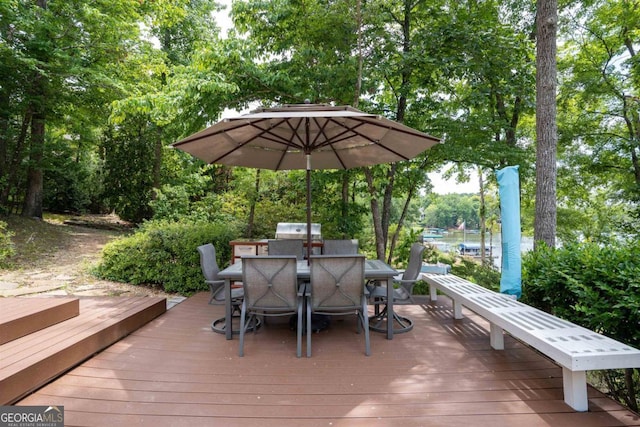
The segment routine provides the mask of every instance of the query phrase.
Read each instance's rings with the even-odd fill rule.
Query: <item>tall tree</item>
[[[627,216],[637,208],[640,191],[640,118],[638,112],[640,93],[640,73],[637,49],[640,23],[640,7],[637,2],[620,0],[591,2],[580,9],[564,14],[567,19],[561,21],[560,31],[565,41],[559,55],[559,69],[561,76],[558,123],[560,127],[558,185],[558,235],[564,241],[576,239],[580,234],[591,240],[605,240],[620,229],[635,234],[634,220]]]
[[[33,75],[29,91],[29,109],[31,113],[31,129],[29,153],[29,161],[26,190],[22,212],[22,216],[42,218],[43,185],[43,169],[42,161],[44,152],[45,134],[45,126],[47,98],[46,77],[43,69],[35,69]],[[42,26],[42,33],[37,36],[42,40],[49,40],[52,36],[45,18],[47,6],[47,0],[36,0],[35,5],[39,10],[36,15]],[[44,64],[49,63],[49,49],[45,42],[40,45],[35,45],[33,51],[33,59],[39,63]]]
[[[555,247],[557,220],[556,185],[557,168],[556,164],[557,150],[556,97],[556,79],[557,72],[556,57],[557,49],[556,45],[558,18],[557,13],[558,4],[556,0],[537,0],[537,6],[536,27],[537,31],[536,82],[536,132],[537,136],[536,155],[536,208],[534,228],[534,236],[535,244],[543,243],[551,247]]]
[[[118,92],[112,65],[118,64],[138,33],[137,12],[140,3],[135,0],[122,0],[89,2],[78,0],[25,0],[12,2],[9,7],[3,8],[0,20],[0,35],[2,42],[3,72],[0,76],[1,125],[1,168],[7,178],[1,183],[0,202],[4,205],[22,203],[22,215],[41,217],[43,208],[43,185],[52,156],[49,144],[53,138],[75,144],[80,134],[89,135],[86,130],[78,132],[80,126],[72,122],[88,123],[81,117],[89,111],[94,111],[93,119],[104,122],[105,114],[99,114]]]

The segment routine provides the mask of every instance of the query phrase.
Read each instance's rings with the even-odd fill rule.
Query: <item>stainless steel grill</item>
[[[277,224],[275,239],[301,239],[306,242],[307,238],[307,223],[286,223],[282,222]],[[311,223],[311,238],[312,244],[322,244],[321,224],[315,223]],[[314,246],[312,248],[312,254],[320,254],[321,250],[320,246]]]

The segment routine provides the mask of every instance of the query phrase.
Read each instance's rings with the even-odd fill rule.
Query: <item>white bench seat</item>
[[[437,301],[437,289],[449,296],[453,300],[454,316],[457,320],[462,318],[462,306],[467,308],[488,320],[490,324],[490,342],[493,349],[504,350],[503,330],[557,362],[563,368],[563,381],[565,402],[577,411],[588,411],[586,370],[633,368],[640,367],[640,350],[639,350],[520,302],[506,295],[495,292],[451,274],[444,275],[423,273],[421,278],[429,284],[431,301]]]

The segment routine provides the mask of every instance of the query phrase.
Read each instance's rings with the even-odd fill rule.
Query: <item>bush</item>
[[[548,248],[544,245],[526,254],[523,260],[523,301],[558,316],[636,347],[640,347],[640,265],[640,248],[635,244],[602,246],[592,243],[568,245],[559,249]]]
[[[543,245],[523,256],[523,301],[558,316],[637,348],[640,346],[640,249],[636,243],[600,245],[592,243],[568,245],[557,250]],[[594,376],[605,385],[611,395],[634,410],[638,409],[638,369],[598,371]]]
[[[226,265],[231,258],[231,249],[229,242],[238,237],[238,227],[231,224],[226,224],[203,222],[192,223],[178,222],[173,223],[161,222],[154,222],[147,224],[131,236],[119,239],[108,244],[104,247],[102,261],[95,271],[96,275],[105,279],[129,283],[162,286],[165,291],[189,295],[198,291],[207,289],[201,272],[197,247],[207,243],[213,243],[216,248],[218,262],[221,267]]]

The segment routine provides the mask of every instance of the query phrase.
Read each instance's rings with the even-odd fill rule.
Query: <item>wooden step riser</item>
[[[61,337],[58,331],[48,336],[46,330],[41,330],[0,347],[0,404],[5,405],[13,403],[79,364],[98,352],[111,345],[160,315],[166,311],[166,298],[137,298],[132,305],[131,299],[110,299],[106,297],[91,299],[100,301],[99,308],[88,301],[81,301],[81,315],[73,319],[56,325],[52,329],[64,329],[66,323],[72,332],[68,338]],[[77,329],[83,324],[87,326],[84,331]],[[112,305],[110,311],[107,307],[108,303]],[[11,351],[7,351],[7,346],[11,347]]]
[[[51,326],[79,315],[79,302],[78,298],[0,298],[0,345],[22,337]]]

